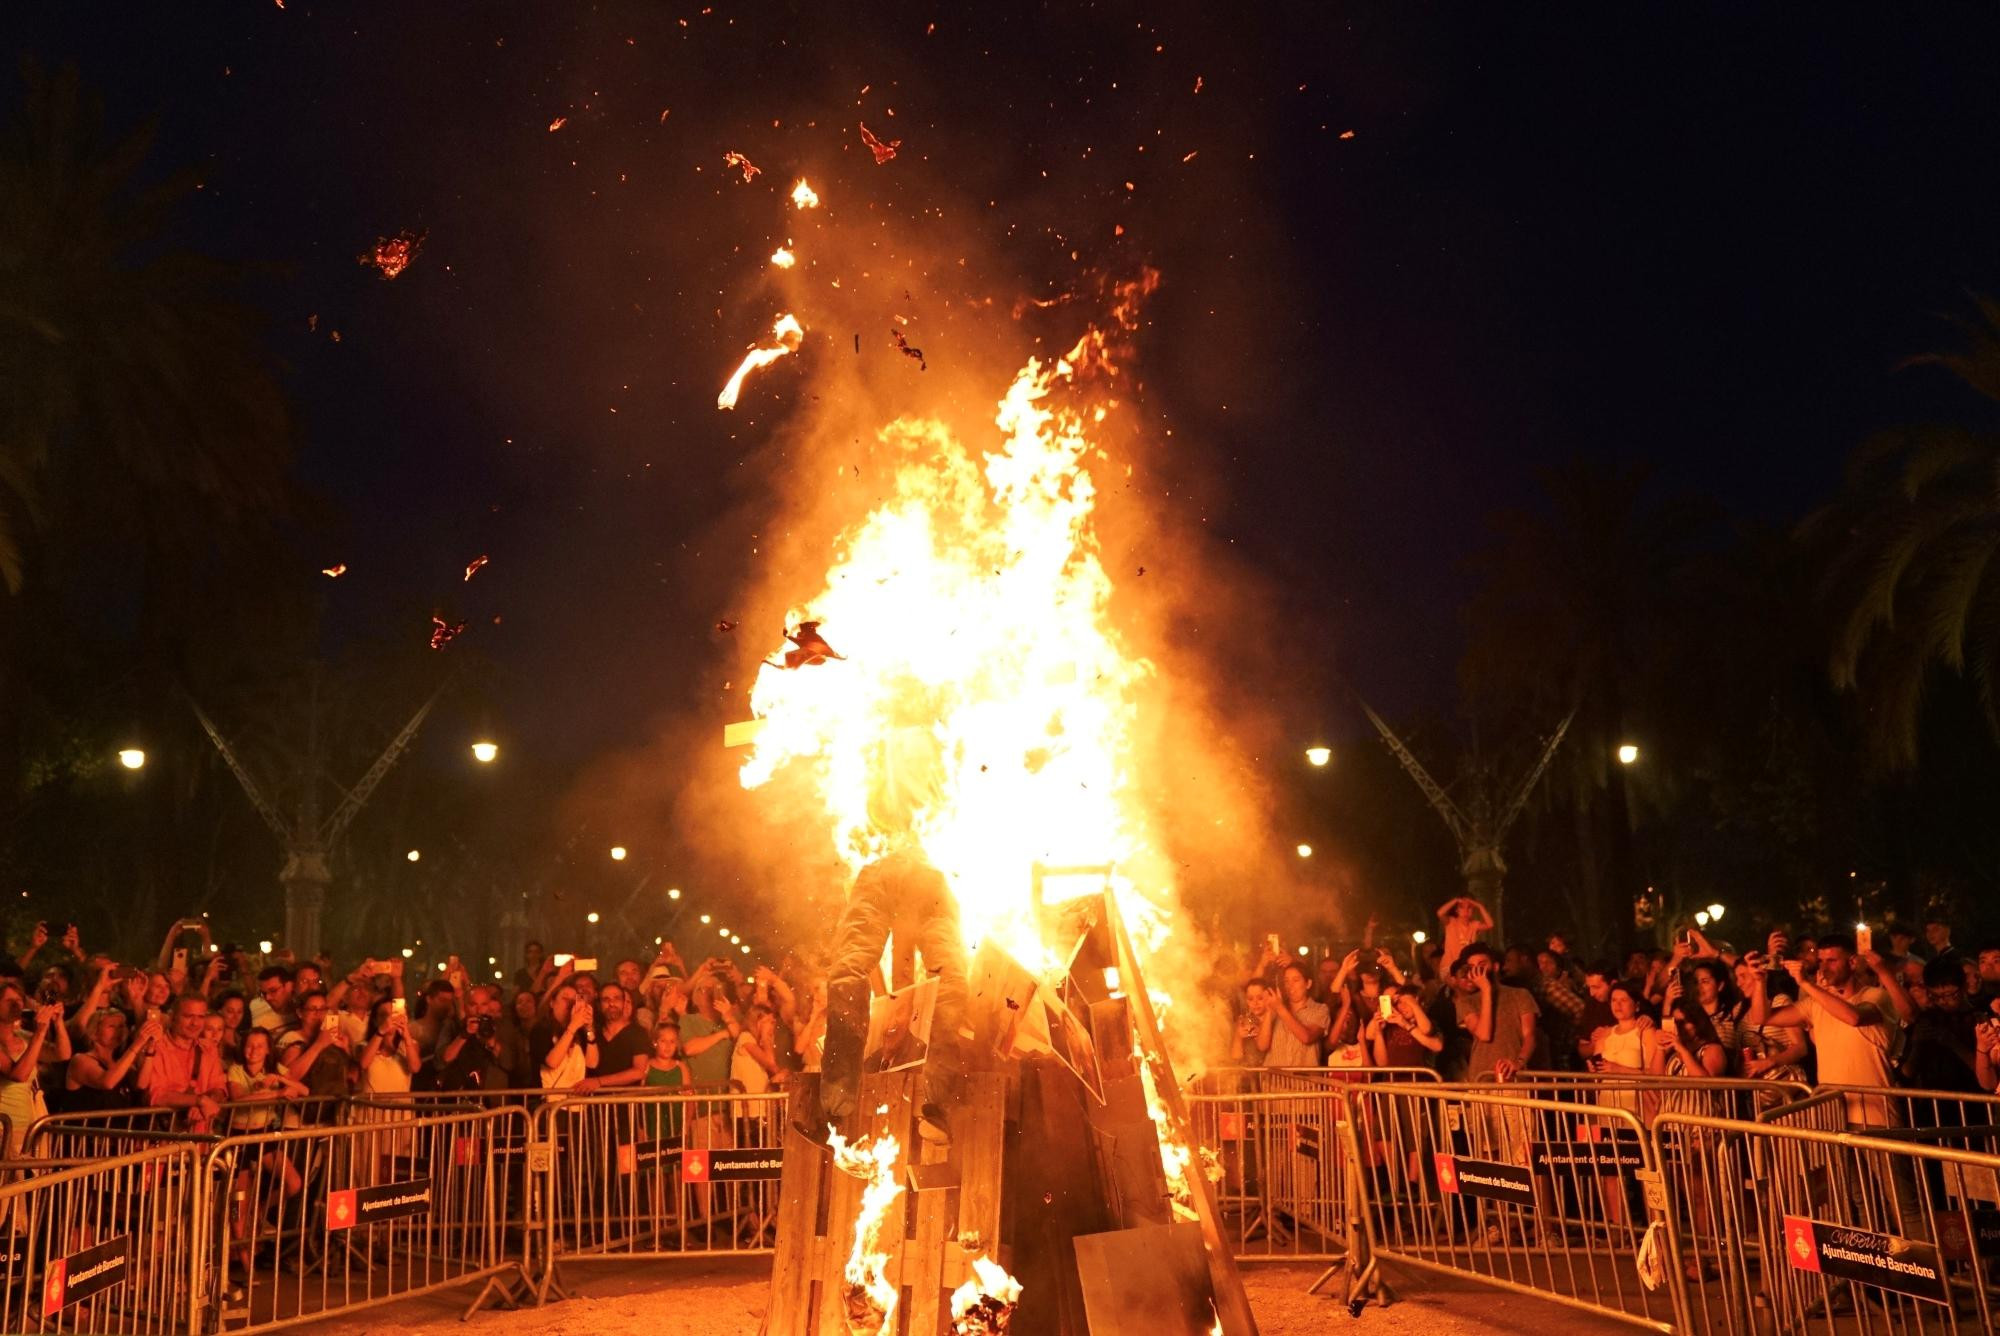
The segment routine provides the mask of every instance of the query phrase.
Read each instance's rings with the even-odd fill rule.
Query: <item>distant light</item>
[[[500,970],[495,970],[493,978],[498,979],[504,979],[504,972]]]
[[[1426,932],[1422,930],[1417,930],[1412,932],[1411,936],[1414,943],[1421,945],[1428,941]]]
[[[1309,955],[1309,947],[1302,945],[1297,948],[1297,953],[1302,957]]]
[[[1317,745],[1307,748],[1305,754],[1310,764],[1316,767],[1322,767],[1328,764],[1331,758],[1331,748],[1321,745]]]
[[[1707,927],[1710,921],[1710,915],[1705,911],[1698,911],[1694,916],[1697,925],[1701,927]]]
[[[259,941],[258,946],[260,954],[269,955],[273,950],[273,942],[267,939]]]
[[[445,962],[436,962],[434,969],[440,973],[446,970],[447,967]]]
[[[655,945],[658,946],[663,945],[664,940],[663,936],[656,936],[655,941]]]
[[[749,955],[751,949],[747,944],[740,947],[741,954]]]
[[[741,937],[733,933],[729,937],[730,942],[733,944],[741,944]]]
[[[673,901],[678,901],[681,897],[682,893],[680,888],[675,887],[668,890],[667,894],[669,899]]]
[[[613,861],[624,861],[627,857],[628,852],[626,847],[622,846],[613,846],[610,850],[610,856]]]
[[[414,954],[413,948],[406,947],[401,950],[402,957],[407,960],[413,958]]]
[[[1721,903],[1713,903],[1707,906],[1707,912],[1712,923],[1718,921],[1724,916],[1725,908]]]
[[[1864,922],[1857,922],[1855,925],[1856,932],[1864,932],[1869,930],[1869,925]]]
[[[592,911],[587,914],[586,919],[589,924],[597,924],[600,920],[600,914],[596,911]]]
[[[497,965],[497,958],[489,956],[488,961],[488,965]]]
[[[1309,844],[1301,843],[1296,846],[1297,855],[1302,859],[1306,859],[1313,856],[1313,847]]]
[[[728,938],[731,935],[729,930],[725,927],[720,927],[718,930],[718,935],[724,938]]]
[[[146,765],[147,755],[143,749],[131,747],[118,750],[117,757],[119,763],[128,770],[136,771],[141,769]]]
[[[412,847],[406,854],[407,861],[414,863],[419,861],[421,857],[421,851]]]
[[[1639,748],[1633,744],[1628,743],[1619,745],[1615,754],[1619,762],[1624,765],[1631,765],[1639,759]]]
[[[498,750],[497,744],[489,740],[479,740],[471,744],[471,751],[475,760],[482,764],[490,764],[497,758]]]
[[[701,925],[709,925],[712,921],[711,915],[707,914],[702,914],[699,918]]]

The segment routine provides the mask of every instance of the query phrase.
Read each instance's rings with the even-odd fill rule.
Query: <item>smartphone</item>
[[[560,968],[566,965],[570,965],[574,959],[573,955],[566,953],[556,953],[552,958],[555,967]]]
[[[593,973],[599,968],[599,961],[595,958],[576,958],[573,964],[577,973]]]
[[[1394,999],[1392,995],[1385,993],[1378,997],[1379,1010],[1381,1018],[1385,1020],[1391,1019],[1394,1014]]]
[[[402,997],[396,997],[391,1000],[392,1012],[397,1015],[402,1015],[406,1014],[406,999]]]
[[[1267,944],[1271,952],[1276,953],[1281,953],[1281,945],[1280,934],[1272,932],[1266,935]]]
[[[188,952],[186,948],[176,948],[172,954],[172,961],[173,967],[176,971],[185,972],[188,960]]]
[[[1857,952],[1864,954],[1872,951],[1872,928],[1866,924],[1857,924],[1855,935]]]

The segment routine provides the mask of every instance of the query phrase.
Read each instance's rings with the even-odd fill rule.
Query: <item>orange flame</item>
[[[888,1255],[877,1246],[887,1211],[903,1190],[894,1173],[901,1147],[894,1136],[885,1135],[871,1143],[866,1137],[850,1144],[837,1132],[831,1132],[829,1142],[836,1168],[867,1180],[856,1218],[855,1237],[843,1273],[848,1291],[850,1327],[854,1319],[853,1301],[863,1301],[874,1322],[874,1333],[891,1331],[898,1300],[898,1288],[887,1279]]]
[[[984,1336],[1006,1330],[1006,1324],[1023,1291],[1021,1283],[990,1257],[982,1255],[972,1262],[973,1276],[954,1290],[950,1300],[953,1336]]]
[[[794,254],[789,249],[781,247],[774,251],[769,261],[775,266],[784,269],[791,269],[796,262]]]
[[[791,198],[795,206],[801,210],[818,207],[820,202],[819,196],[804,179],[800,179],[791,193]]]
[[[734,409],[742,386],[751,371],[760,369],[797,350],[802,341],[804,330],[793,314],[787,313],[780,316],[773,324],[774,347],[752,347],[717,397],[717,409]]]

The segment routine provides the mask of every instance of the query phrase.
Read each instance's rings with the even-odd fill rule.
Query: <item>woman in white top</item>
[[[774,1079],[782,1080],[776,1053],[776,1015],[767,1008],[755,1007],[751,1013],[749,1025],[736,1040],[731,1059],[731,1081],[745,1093],[762,1095],[771,1089]]]

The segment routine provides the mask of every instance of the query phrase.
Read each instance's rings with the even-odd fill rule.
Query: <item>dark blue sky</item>
[[[1467,558],[1494,507],[1532,502],[1534,469],[1577,453],[1656,461],[1662,487],[1711,494],[1743,517],[1783,523],[1826,493],[1848,448],[1880,424],[1959,408],[1937,372],[1892,370],[1898,358],[1948,337],[1935,316],[1999,286],[2000,25],[1991,6],[1855,17],[1783,6],[1100,5],[995,6],[315,4],[135,6],[78,2],[13,16],[16,49],[78,64],[121,123],[158,116],[161,165],[197,164],[208,182],[188,221],[193,241],[274,268],[258,289],[300,410],[303,471],[346,517],[324,554],[353,568],[333,599],[337,627],[425,614],[441,598],[472,618],[533,743],[579,758],[649,717],[709,700],[734,651],[711,630],[734,584],[729,513],[758,495],[741,461],[791,406],[779,392],[723,417],[712,396],[747,337],[738,249],[770,245],[768,182],[805,169],[878,193],[895,227],[918,228],[938,199],[992,201],[965,225],[1037,290],[1093,265],[1148,258],[1166,275],[1148,344],[1148,401],[1220,493],[1210,522],[1287,591],[1316,644],[1390,709],[1450,704]],[[427,228],[427,249],[404,279],[384,284],[353,259],[377,234]],[[893,107],[908,148],[888,169],[857,160],[850,123]],[[718,159],[733,147],[771,168],[753,192],[731,187]],[[467,587],[457,572],[478,553],[493,564]]]

